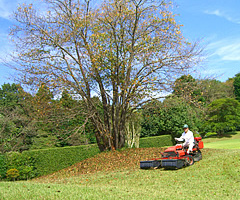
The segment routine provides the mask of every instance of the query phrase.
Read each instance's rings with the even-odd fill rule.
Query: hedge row
[[[85,145],[69,147],[54,148],[28,151],[25,151],[21,153],[17,152],[11,152],[4,155],[0,155],[0,179],[8,178],[10,180],[12,179],[11,175],[13,174],[9,174],[12,169],[16,169],[19,173],[18,180],[25,180],[45,175],[49,174],[70,166],[85,159],[92,157],[100,152],[97,145],[93,144],[94,145]]]
[[[100,152],[97,145],[93,144],[94,145],[87,145],[67,147],[56,148],[36,150],[29,151],[25,151],[21,153],[15,152],[8,153],[4,155],[0,155],[0,179],[8,178],[10,180],[15,180],[16,170],[18,174],[18,179],[23,180],[29,179],[49,174],[65,168],[70,166],[85,159],[92,157]],[[140,147],[159,147],[168,146],[172,145],[172,139],[170,135],[165,135],[161,136],[152,137],[144,138],[140,138]]]
[[[164,135],[160,136],[150,137],[140,138],[139,144],[140,148],[153,147],[157,147],[172,146],[173,144],[171,135]]]
[[[28,151],[24,151],[22,154],[35,159],[35,166],[37,170],[37,176],[40,176],[49,174],[70,166],[85,159],[92,157],[100,152],[98,146],[95,144],[91,145],[85,145],[69,147],[55,148],[39,150]]]

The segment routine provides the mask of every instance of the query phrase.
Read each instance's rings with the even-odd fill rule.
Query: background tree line
[[[31,149],[47,148],[57,146],[67,146],[96,143],[95,130],[82,105],[82,100],[77,97],[70,94],[65,90],[62,93],[59,98],[53,96],[49,88],[43,84],[38,89],[35,95],[25,92],[21,86],[13,83],[1,85],[0,94],[0,147],[1,152],[14,151],[21,151]],[[240,87],[240,74],[224,82],[215,80],[201,80],[195,79],[190,75],[186,75],[182,76],[175,81],[173,88],[173,92],[162,101],[154,100],[144,105],[135,112],[132,119],[128,122],[127,139],[130,146],[134,146],[130,139],[137,140],[138,136],[144,137],[153,136],[164,135],[168,134],[174,137],[182,133],[182,125],[186,123],[191,127],[195,134],[199,133],[203,136],[209,132],[217,132],[218,134],[239,129],[240,115],[240,108],[239,97],[237,92]],[[96,105],[103,116],[103,107],[97,97],[93,97]]]
[[[149,136],[165,134],[170,134],[174,137],[182,133],[182,125],[186,123],[190,126],[191,130],[204,136],[209,132],[215,132],[220,135],[226,132],[231,131],[239,130],[240,118],[239,90],[240,86],[240,75],[239,73],[235,75],[235,77],[230,79],[225,82],[221,82],[213,79],[196,79],[189,75],[183,75],[175,81],[172,94],[167,96],[163,101],[152,101],[144,106],[142,112],[143,116],[141,136]]]
[[[0,93],[0,148],[1,152],[18,150],[23,151],[23,150],[43,148],[58,146],[64,146],[86,144],[93,143],[96,141],[93,126],[86,116],[86,112],[82,106],[82,101],[72,97],[66,90],[62,92],[60,99],[55,99],[49,88],[42,84],[35,95],[25,92],[20,85],[14,83],[12,84],[5,84],[1,86]],[[98,99],[95,99],[96,107],[99,103]]]

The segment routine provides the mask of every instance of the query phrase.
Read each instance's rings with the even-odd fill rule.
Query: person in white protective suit
[[[194,145],[194,137],[192,131],[190,131],[188,126],[186,123],[183,127],[184,131],[182,134],[183,135],[179,138],[175,138],[176,141],[183,141],[184,138],[183,148],[184,147],[189,147],[187,152],[189,155],[190,151],[191,153]]]

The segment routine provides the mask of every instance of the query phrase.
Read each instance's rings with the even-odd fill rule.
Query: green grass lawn
[[[13,200],[17,199],[21,200],[40,199],[72,200],[87,199],[108,199],[132,199],[144,199],[161,199],[165,200],[176,199],[200,199],[233,200],[240,199],[240,149],[236,147],[239,143],[238,133],[234,138],[217,139],[207,138],[205,144],[206,149],[202,149],[203,159],[192,166],[177,170],[165,170],[161,169],[151,170],[143,170],[139,169],[139,158],[145,154],[150,158],[153,156],[159,156],[158,151],[163,150],[158,148],[152,149],[144,149],[126,150],[119,152],[112,153],[112,152],[103,153],[94,158],[48,176],[29,181],[9,182],[0,182],[0,199]],[[211,145],[215,149],[210,149]],[[222,149],[216,149],[221,146]]]
[[[240,139],[236,139],[234,140],[228,140],[220,141],[209,143],[205,143],[205,148],[223,149],[240,149]]]
[[[204,139],[203,140],[205,149],[206,148],[223,149],[240,149],[240,132],[233,132],[235,133],[230,133],[223,136],[222,137],[214,136]]]

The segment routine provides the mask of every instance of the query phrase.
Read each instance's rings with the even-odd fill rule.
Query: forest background
[[[190,75],[184,75],[175,81],[172,93],[161,100],[153,100],[144,105],[136,110],[128,125],[127,131],[130,135],[126,141],[126,145],[135,146],[133,137],[145,137],[163,135],[169,134],[173,137],[181,135],[183,124],[187,123],[195,135],[207,136],[211,134],[216,134],[220,135],[230,131],[239,130],[240,92],[240,73],[225,82],[221,82],[213,79],[207,79],[201,80],[195,79]],[[63,91],[60,97],[54,97],[49,88],[42,84],[35,95],[25,92],[21,86],[15,83],[2,85],[0,91],[0,137],[1,153],[12,151],[20,151],[56,147],[73,146],[96,143],[95,130],[90,120],[87,120],[85,111],[82,105],[82,100],[69,94],[67,91]],[[96,104],[100,111],[102,108],[101,103],[97,97],[93,97]]]

